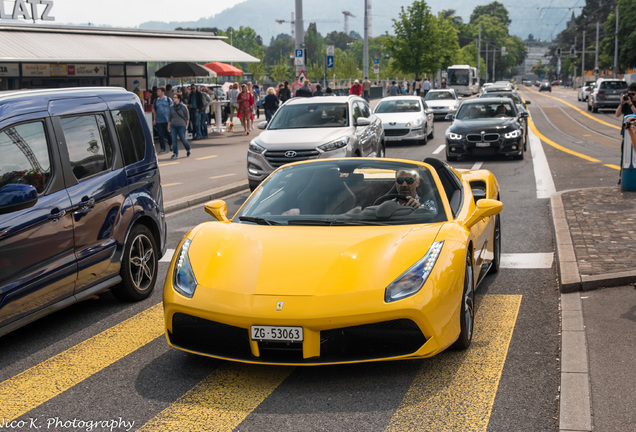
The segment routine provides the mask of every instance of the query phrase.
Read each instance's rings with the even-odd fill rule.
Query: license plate
[[[476,147],[490,147],[490,143],[486,142],[478,142],[477,144],[476,142]]]
[[[385,141],[397,141],[403,139],[400,137],[395,137],[389,136],[385,136]]]
[[[303,328],[301,327],[264,326],[251,326],[251,336],[252,340],[280,341],[281,342],[303,342]]]

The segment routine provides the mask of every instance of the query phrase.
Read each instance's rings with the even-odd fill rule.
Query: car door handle
[[[65,210],[61,210],[57,208],[52,210],[50,216],[49,214],[48,219],[55,221],[56,221],[60,219],[66,215],[66,211]]]
[[[95,199],[93,198],[88,199],[88,197],[84,197],[78,204],[79,209],[82,210],[90,210],[95,204]]]

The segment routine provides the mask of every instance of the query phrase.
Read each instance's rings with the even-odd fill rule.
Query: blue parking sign
[[[303,49],[296,49],[295,52],[295,57],[298,58],[302,58],[303,56]]]
[[[334,56],[327,56],[327,68],[334,68]]]

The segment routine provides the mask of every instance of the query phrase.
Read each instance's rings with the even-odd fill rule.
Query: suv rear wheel
[[[156,281],[158,270],[158,258],[156,242],[150,230],[145,225],[136,225],[131,231],[125,246],[120,275],[122,279],[121,283],[111,288],[113,295],[121,300],[132,301],[138,301],[147,298],[152,292]]]

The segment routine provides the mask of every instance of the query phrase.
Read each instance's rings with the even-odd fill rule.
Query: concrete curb
[[[169,214],[181,210],[186,209],[205,202],[221,198],[228,195],[250,189],[247,180],[243,180],[241,181],[226,185],[201,194],[189,196],[176,200],[164,203],[164,213]]]
[[[561,295],[562,324],[561,375],[559,431],[592,431],[592,423],[590,383],[586,337],[580,294],[576,292]]]
[[[556,251],[558,266],[558,281],[560,292],[565,293],[578,291],[582,291],[582,282],[569,228],[561,196],[563,191],[554,195],[550,198],[554,233],[556,244]]]

